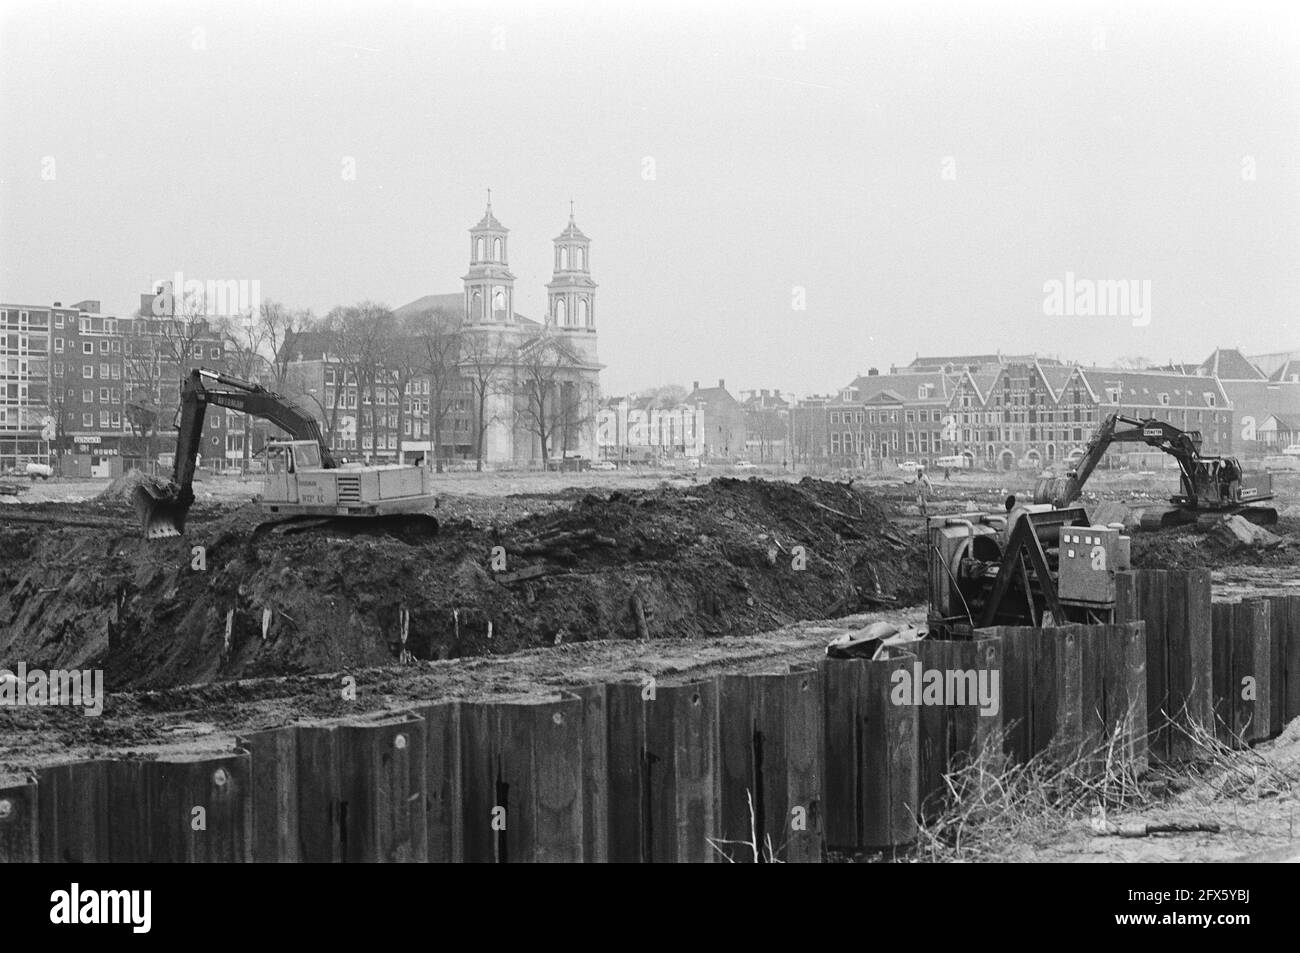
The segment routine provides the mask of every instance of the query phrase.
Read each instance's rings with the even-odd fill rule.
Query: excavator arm
[[[1173,456],[1178,463],[1184,495],[1194,499],[1196,495],[1195,465],[1200,456],[1201,434],[1196,431],[1184,431],[1165,422],[1153,419],[1142,420],[1114,413],[1104,419],[1090,438],[1080,459],[1073,470],[1065,477],[1040,480],[1035,490],[1034,502],[1049,503],[1059,508],[1068,505],[1078,499],[1086,482],[1112,443],[1121,442],[1143,442]]]
[[[272,422],[294,439],[314,441],[319,446],[322,466],[330,470],[338,466],[327,445],[316,420],[289,400],[255,383],[203,368],[194,368],[183,384],[179,415],[177,445],[171,482],[165,484],[155,483],[141,484],[134,492],[134,500],[147,539],[182,534],[188,511],[194,500],[192,485],[203,436],[203,426],[208,405],[213,405],[234,410]]]

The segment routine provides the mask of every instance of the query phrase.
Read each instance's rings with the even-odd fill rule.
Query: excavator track
[[[248,540],[249,549],[255,550],[260,543],[270,537],[285,537],[308,533],[317,533],[340,536],[388,536],[415,545],[438,535],[439,525],[437,519],[430,515],[421,513],[394,513],[370,516],[334,516],[298,515],[264,521],[255,527]]]

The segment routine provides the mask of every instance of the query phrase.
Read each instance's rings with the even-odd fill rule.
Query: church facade
[[[438,456],[475,460],[479,425],[483,426],[483,459],[486,464],[528,466],[569,457],[596,458],[596,420],[600,398],[595,284],[590,271],[590,239],[577,227],[572,210],[567,225],[552,242],[553,272],[547,288],[547,311],[538,321],[515,311],[515,277],[509,269],[510,231],[494,216],[490,196],[483,218],[470,229],[469,265],[459,294],[429,294],[395,310],[397,317],[446,322],[458,328],[459,339],[456,415],[466,423],[458,432],[445,434],[438,449],[407,440],[403,445],[404,452],[436,452]]]

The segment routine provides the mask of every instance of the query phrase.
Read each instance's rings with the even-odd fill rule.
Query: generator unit
[[[1092,526],[1082,505],[1055,507],[1047,504],[1015,505],[1006,513],[969,513],[928,519],[930,630],[949,631],[1000,625],[1031,625],[1112,621],[1115,602],[1115,573],[1128,568],[1129,540],[1119,528]]]

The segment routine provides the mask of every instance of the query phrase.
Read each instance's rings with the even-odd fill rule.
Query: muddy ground
[[[571,490],[490,501],[448,499],[434,511],[442,528],[433,540],[350,534],[331,528],[254,540],[253,529],[263,518],[256,506],[198,506],[183,539],[143,541],[125,503],[42,504],[0,513],[0,663],[45,668],[103,668],[114,691],[395,663],[404,648],[417,659],[448,659],[600,639],[709,638],[760,633],[802,619],[826,618],[922,601],[925,575],[922,539],[896,526],[890,505],[845,484],[805,479],[798,484],[722,478],[697,487],[595,492]],[[204,547],[201,566],[194,556],[194,546]]]

